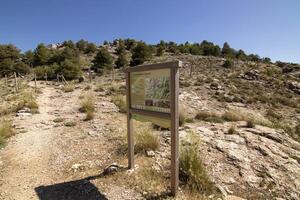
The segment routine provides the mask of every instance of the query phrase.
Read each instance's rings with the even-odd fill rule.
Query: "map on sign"
[[[158,69],[160,70],[155,70],[139,72],[132,72],[130,75],[130,81],[131,89],[130,87],[131,97],[131,108],[160,112],[166,113],[170,113],[170,69]],[[150,121],[162,127],[166,128],[170,127],[170,119],[165,119],[154,117],[139,115],[136,114],[132,116],[137,120],[144,121]]]
[[[170,69],[158,69],[160,70],[155,70],[139,72],[133,72],[130,74],[131,92],[131,107],[137,109],[147,110],[168,113],[170,113]]]

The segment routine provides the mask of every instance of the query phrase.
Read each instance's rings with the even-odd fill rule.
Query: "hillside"
[[[113,78],[111,68],[107,68],[99,73],[93,73],[93,81],[89,83],[87,70],[92,64],[98,50],[88,54],[79,52],[78,62],[85,70],[80,74],[85,80],[81,82],[68,80],[68,85],[49,79],[47,84],[42,76],[38,80],[36,93],[31,71],[22,79],[19,92],[14,94],[14,80],[10,79],[6,88],[5,80],[1,79],[0,111],[1,121],[0,132],[4,130],[11,133],[3,136],[1,144],[5,144],[0,151],[0,199],[146,199],[174,199],[168,195],[170,159],[170,132],[148,123],[134,122],[137,137],[136,168],[132,170],[126,170],[127,161],[126,150],[126,116],[124,112],[125,79],[121,69],[115,69]],[[153,55],[145,60],[145,64],[176,60],[183,60],[184,66],[180,71],[180,130],[181,152],[187,148],[189,155],[196,152],[195,162],[197,166],[194,172],[197,176],[186,177],[188,173],[181,168],[180,192],[177,199],[300,199],[300,69],[299,65],[287,63],[273,63],[262,59],[258,60],[206,55],[193,55],[189,53],[175,53],[167,50],[161,55]],[[118,45],[113,43],[104,45],[115,61],[118,56]],[[125,49],[126,58],[130,58],[135,53]]]

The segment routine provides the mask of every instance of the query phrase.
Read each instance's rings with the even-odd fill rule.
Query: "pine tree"
[[[131,66],[143,64],[144,62],[149,60],[152,56],[152,48],[143,42],[139,42],[135,48],[133,49],[132,56]]]
[[[116,68],[123,68],[127,66],[128,66],[129,63],[125,53],[121,53],[118,57],[118,58],[115,63],[116,64]]]
[[[109,70],[112,69],[113,59],[109,52],[104,48],[101,48],[97,54],[92,62],[93,64],[92,69],[94,70],[98,73],[103,74],[105,70]]]

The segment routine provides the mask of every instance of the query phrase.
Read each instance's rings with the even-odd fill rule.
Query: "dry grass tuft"
[[[153,150],[154,151],[159,149],[160,144],[160,140],[158,135],[152,132],[154,131],[148,126],[143,128],[141,127],[137,128],[135,135],[135,153],[141,153],[149,150]]]
[[[224,121],[221,116],[213,112],[204,111],[200,111],[200,113],[199,111],[195,117],[195,119],[209,122],[220,123],[224,122]]]
[[[79,110],[80,110],[80,112],[86,113],[86,117],[85,120],[91,120],[93,119],[95,114],[94,115],[95,109],[95,97],[93,93],[89,92],[85,94],[84,94],[81,100],[81,106]]]
[[[71,83],[64,85],[62,89],[65,93],[73,92],[75,88],[75,84],[74,83]]]
[[[25,107],[30,108],[31,112],[33,113],[37,113],[39,107],[35,97],[32,92],[24,92],[20,94],[19,94],[17,98],[17,102],[18,102],[16,107],[15,110],[16,111],[23,109]]]
[[[12,124],[10,121],[2,121],[0,124],[0,147],[4,145],[5,143],[5,139],[15,134]]]
[[[118,107],[120,112],[122,113],[126,113],[126,103],[125,96],[119,95],[112,97],[112,102]]]
[[[195,134],[191,132],[190,135],[189,143],[184,145],[183,143],[180,150],[180,177],[182,181],[186,183],[190,191],[195,192],[199,192],[203,194],[211,194],[215,192],[216,191],[215,187],[213,183],[210,179],[208,175],[201,159],[198,152],[199,152],[199,138],[196,138]]]

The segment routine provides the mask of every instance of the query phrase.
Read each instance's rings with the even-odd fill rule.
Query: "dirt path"
[[[19,133],[8,142],[8,146],[1,152],[0,157],[2,161],[0,184],[0,199],[38,199],[34,189],[42,185],[53,183],[52,174],[51,170],[49,168],[49,160],[56,145],[57,136],[63,131],[62,127],[55,128],[53,125],[53,120],[57,117],[54,115],[74,109],[71,105],[76,106],[76,104],[67,104],[63,102],[63,99],[55,98],[57,95],[57,90],[53,87],[42,87],[42,95],[38,96],[39,112],[41,113],[26,117],[14,117],[14,124]],[[71,96],[70,101],[77,99],[78,102],[78,95],[76,92],[75,95]]]

